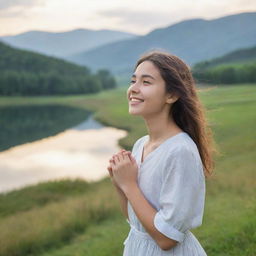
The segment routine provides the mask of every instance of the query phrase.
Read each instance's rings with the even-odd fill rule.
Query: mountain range
[[[97,30],[81,29],[72,30],[72,31],[53,33],[54,32],[36,31],[30,31],[16,35],[12,36],[4,36],[0,37],[0,40],[14,47],[29,50],[40,53],[52,56],[64,58],[67,56],[72,55],[79,52],[89,50],[93,48],[97,47],[120,40],[128,39],[132,38],[136,36],[135,34],[118,31],[110,30]]]
[[[233,15],[211,20],[195,19],[183,21],[165,28],[156,29],[144,36],[139,36],[134,38],[112,43],[69,57],[70,60],[79,64],[90,66],[91,69],[107,68],[116,74],[126,74],[132,72],[133,66],[140,55],[147,51],[154,49],[159,49],[168,51],[178,56],[191,65],[206,59],[210,59],[218,57],[237,49],[251,47],[256,45],[256,19],[256,12],[251,13],[244,13]]]
[[[252,47],[256,45],[256,12],[246,12],[238,14],[226,16],[220,18],[208,20],[202,19],[193,19],[187,20],[162,28],[156,29],[145,35],[138,35],[120,32],[107,31],[103,30],[101,36],[97,36],[93,37],[90,31],[86,30],[87,36],[82,34],[83,30],[77,30],[64,33],[57,33],[53,35],[50,33],[46,33],[48,40],[40,40],[38,32],[29,32],[24,34],[11,37],[2,37],[1,39],[17,47],[21,46],[19,38],[27,38],[27,47],[31,50],[44,52],[46,54],[53,54],[75,63],[87,66],[93,71],[100,69],[108,69],[117,76],[121,77],[125,77],[132,72],[133,67],[136,61],[144,52],[155,49],[164,50],[178,56],[190,65],[206,60],[216,58],[238,49]],[[117,33],[115,38],[110,33]]]

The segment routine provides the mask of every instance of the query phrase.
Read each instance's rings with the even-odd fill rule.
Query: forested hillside
[[[0,95],[42,95],[65,94],[94,93],[104,89],[112,88],[116,87],[116,82],[110,73],[106,70],[100,70],[95,74],[91,73],[90,69],[86,67],[82,67],[57,58],[49,57],[28,51],[15,49],[3,43],[0,43]]]
[[[211,60],[202,61],[198,63],[193,66],[193,72],[194,76],[199,82],[214,83],[223,83],[227,84],[242,83],[256,83],[256,47],[251,47],[253,48],[240,49],[232,52],[221,57],[215,58]]]

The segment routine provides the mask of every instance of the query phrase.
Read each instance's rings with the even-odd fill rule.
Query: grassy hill
[[[78,255],[99,256],[122,255],[123,243],[129,229],[127,222],[121,215],[117,196],[108,178],[98,182],[88,183],[81,181],[67,181],[51,182],[29,187],[0,196],[0,256],[20,256],[24,255],[43,256],[69,256]],[[256,132],[255,128],[256,122],[255,116],[256,108],[256,86],[243,85],[237,86],[208,88],[200,92],[200,97],[208,109],[207,116],[211,124],[217,144],[221,154],[216,160],[216,167],[214,176],[206,182],[207,192],[206,196],[205,213],[202,226],[192,231],[205,249],[209,256],[254,256],[256,249],[255,241],[256,237],[256,191],[255,166],[254,161],[256,157],[255,143]],[[144,122],[141,118],[129,116],[125,90],[120,88],[114,90],[101,92],[96,95],[57,97],[32,97],[25,100],[20,97],[10,98],[0,97],[0,105],[23,104],[64,104],[68,106],[76,106],[95,111],[95,118],[106,124],[127,129],[129,133],[127,137],[120,140],[120,144],[127,149],[131,148],[136,139],[147,133],[144,126]],[[106,107],[100,108],[103,103]]]

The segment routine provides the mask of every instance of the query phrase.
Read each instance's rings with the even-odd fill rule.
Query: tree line
[[[254,47],[239,49],[231,52],[220,57],[215,58],[210,60],[206,60],[198,63],[194,65],[192,69],[194,76],[199,82],[210,83],[234,84],[237,83],[256,83],[256,47]]]
[[[256,83],[256,63],[246,63],[248,64],[235,65],[229,64],[231,65],[223,65],[206,69],[203,68],[199,69],[192,69],[193,75],[198,82],[209,83],[233,84],[240,83]]]

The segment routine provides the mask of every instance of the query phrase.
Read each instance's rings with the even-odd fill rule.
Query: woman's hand
[[[132,155],[130,151],[121,150],[120,152],[114,155],[110,161],[110,168],[108,168],[110,175],[113,180],[115,185],[116,185],[124,191],[124,190],[130,186],[137,184],[138,167],[136,161]]]
[[[113,185],[116,185],[114,186],[118,189],[120,189],[115,181],[113,177],[113,173],[111,165],[111,162],[113,162],[113,159],[110,159],[109,162],[110,163],[108,167],[107,167],[111,181]]]
[[[118,185],[115,181],[113,177],[113,173],[112,166],[111,164],[114,164],[114,156],[116,155],[113,155],[111,159],[109,161],[109,166],[107,167],[111,181],[113,184],[114,186],[115,184],[116,188],[120,189]],[[125,152],[125,150],[123,149],[121,150],[119,151],[121,152]]]

